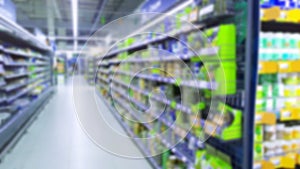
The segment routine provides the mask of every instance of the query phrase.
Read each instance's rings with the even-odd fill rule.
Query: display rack
[[[12,143],[19,138],[26,129],[26,128],[36,114],[37,110],[41,108],[53,93],[52,68],[52,52],[49,47],[38,40],[31,34],[15,23],[1,16],[0,17],[0,88],[1,92],[0,99],[0,141],[1,159]]]
[[[212,165],[209,163],[216,163],[224,168],[252,169],[253,161],[252,141],[254,122],[254,103],[254,94],[256,82],[255,66],[251,66],[258,63],[252,56],[257,55],[255,45],[258,35],[258,1],[248,1],[239,0],[235,1],[216,1],[217,4],[205,4],[201,0],[198,5],[185,8],[185,14],[191,16],[200,15],[193,21],[194,27],[177,27],[173,30],[169,30],[163,35],[159,34],[151,38],[125,40],[123,46],[113,50],[103,57],[98,59],[95,83],[101,97],[125,129],[129,131],[130,135],[136,137],[147,134],[158,126],[164,126],[172,129],[172,137],[183,136],[187,129],[185,125],[175,123],[166,115],[148,114],[150,118],[158,117],[155,124],[139,123],[140,132],[136,132],[137,129],[124,115],[140,121],[142,115],[135,112],[129,105],[146,112],[149,108],[149,104],[146,98],[153,101],[158,105],[162,104],[166,105],[169,112],[181,112],[187,117],[196,120],[196,126],[188,134],[181,143],[173,147],[171,138],[165,138],[159,135],[159,144],[155,146],[170,149],[170,155],[176,159],[178,165],[184,168],[199,168],[199,165]],[[217,90],[223,85],[217,80],[212,82],[202,77],[196,81],[179,78],[174,79],[156,72],[148,72],[136,73],[134,67],[148,65],[157,66],[182,61],[188,64],[194,63],[195,54],[191,51],[185,52],[178,52],[173,56],[166,56],[159,54],[153,55],[150,50],[154,46],[169,50],[166,46],[176,38],[187,37],[200,30],[206,33],[213,30],[219,30],[221,25],[228,28],[230,24],[235,26],[236,33],[232,37],[224,36],[227,41],[227,46],[218,45],[198,48],[196,54],[210,58],[209,62],[215,62],[214,56],[221,54],[221,64],[236,65],[230,68],[233,72],[226,69],[226,73],[236,75],[236,78],[226,77],[228,87],[235,91],[228,90],[217,97],[222,98],[227,97],[222,103],[226,108],[226,112],[234,117],[235,125],[230,124],[228,130],[232,134],[226,135],[221,125],[217,125],[216,132],[203,144],[200,139],[203,135],[212,134],[200,127],[210,124],[213,129],[214,123],[204,116],[194,119],[194,112],[204,112],[206,103],[193,104],[188,105],[181,100],[177,100],[173,97],[163,97],[154,91],[145,89],[141,83],[155,87],[162,86],[177,88],[190,88],[203,92]],[[153,157],[149,161],[154,168],[167,168],[162,159],[166,154]],[[235,51],[226,55],[229,59],[222,59],[221,49],[226,47],[230,44],[235,46],[226,50]],[[224,12],[214,13],[221,5],[229,4]],[[153,147],[147,147],[140,150],[145,153],[152,151]],[[246,35],[246,27],[252,27],[257,29],[249,30]],[[141,143],[143,148],[147,143]],[[252,99],[246,94],[253,95]],[[218,32],[213,32],[216,37]],[[150,54],[146,55],[149,48]],[[115,106],[119,108],[117,113]],[[215,9],[207,12],[211,8]],[[203,17],[204,12],[207,16]],[[134,56],[129,58],[130,54]]]
[[[261,2],[260,7],[261,14],[259,20],[261,23],[259,40],[258,67],[256,72],[258,80],[256,87],[255,102],[254,108],[256,112],[254,122],[255,122],[254,135],[254,167],[264,169],[287,168],[299,168],[300,140],[300,127],[299,122],[300,118],[299,91],[300,53],[299,55],[300,45],[300,26],[299,22],[300,18],[300,10],[298,6],[294,6],[293,2],[289,3],[288,1],[281,3],[271,1],[269,2]],[[272,15],[268,15],[271,11]],[[296,15],[291,15],[296,12]]]
[[[86,63],[85,70],[85,77],[88,82],[88,83],[93,84],[95,80],[96,74],[96,59],[92,57],[85,59],[85,65]]]
[[[68,60],[66,55],[62,54],[58,55],[53,58],[55,61],[56,65],[54,66],[55,72],[54,70],[55,74],[55,77],[53,77],[57,82],[59,84],[64,84],[67,80],[69,76],[68,67]]]

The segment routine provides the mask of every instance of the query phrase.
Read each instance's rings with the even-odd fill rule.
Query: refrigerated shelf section
[[[0,101],[0,112],[7,113],[11,115],[2,121],[0,128],[0,159],[8,152],[4,150],[9,148],[21,131],[25,131],[26,127],[31,118],[37,113],[36,111],[46,102],[53,92],[52,73],[51,64],[52,66],[52,50],[47,45],[42,43],[34,36],[20,26],[1,15],[0,18],[0,26],[6,29],[0,29],[0,59],[1,77],[3,84],[0,88],[2,93]],[[41,92],[33,92],[37,89]]]

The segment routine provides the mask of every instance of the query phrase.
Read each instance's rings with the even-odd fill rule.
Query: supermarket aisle
[[[75,115],[72,99],[71,82],[63,86],[58,86],[57,92],[44,109],[36,120],[28,130],[28,131],[10,153],[5,157],[3,162],[0,165],[0,169],[71,169],[122,169],[126,168],[137,169],[144,169],[151,168],[146,160],[138,160],[122,158],[108,153],[102,150],[92,143],[84,133],[80,127]],[[132,149],[137,149],[133,143],[132,145]],[[112,123],[117,123],[117,120],[109,122]]]

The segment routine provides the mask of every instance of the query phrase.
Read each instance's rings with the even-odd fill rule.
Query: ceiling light
[[[77,39],[78,35],[78,0],[71,0],[72,2],[72,11],[73,25],[73,29],[74,45],[74,50],[77,50],[78,43],[76,39]]]

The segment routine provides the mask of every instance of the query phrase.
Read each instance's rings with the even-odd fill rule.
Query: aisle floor
[[[70,82],[66,85],[62,85],[57,87],[56,93],[45,107],[38,117],[29,128],[25,135],[22,137],[9,154],[7,154],[0,165],[0,169],[128,169],[150,169],[151,167],[145,159],[132,159],[124,158],[108,153],[97,146],[88,138],[81,128],[77,119],[72,99],[71,83]],[[133,149],[137,149],[133,143],[130,145]],[[114,120],[109,123],[115,124],[119,122]],[[111,144],[117,144],[113,139]],[[107,111],[107,107],[104,107],[103,111]]]

